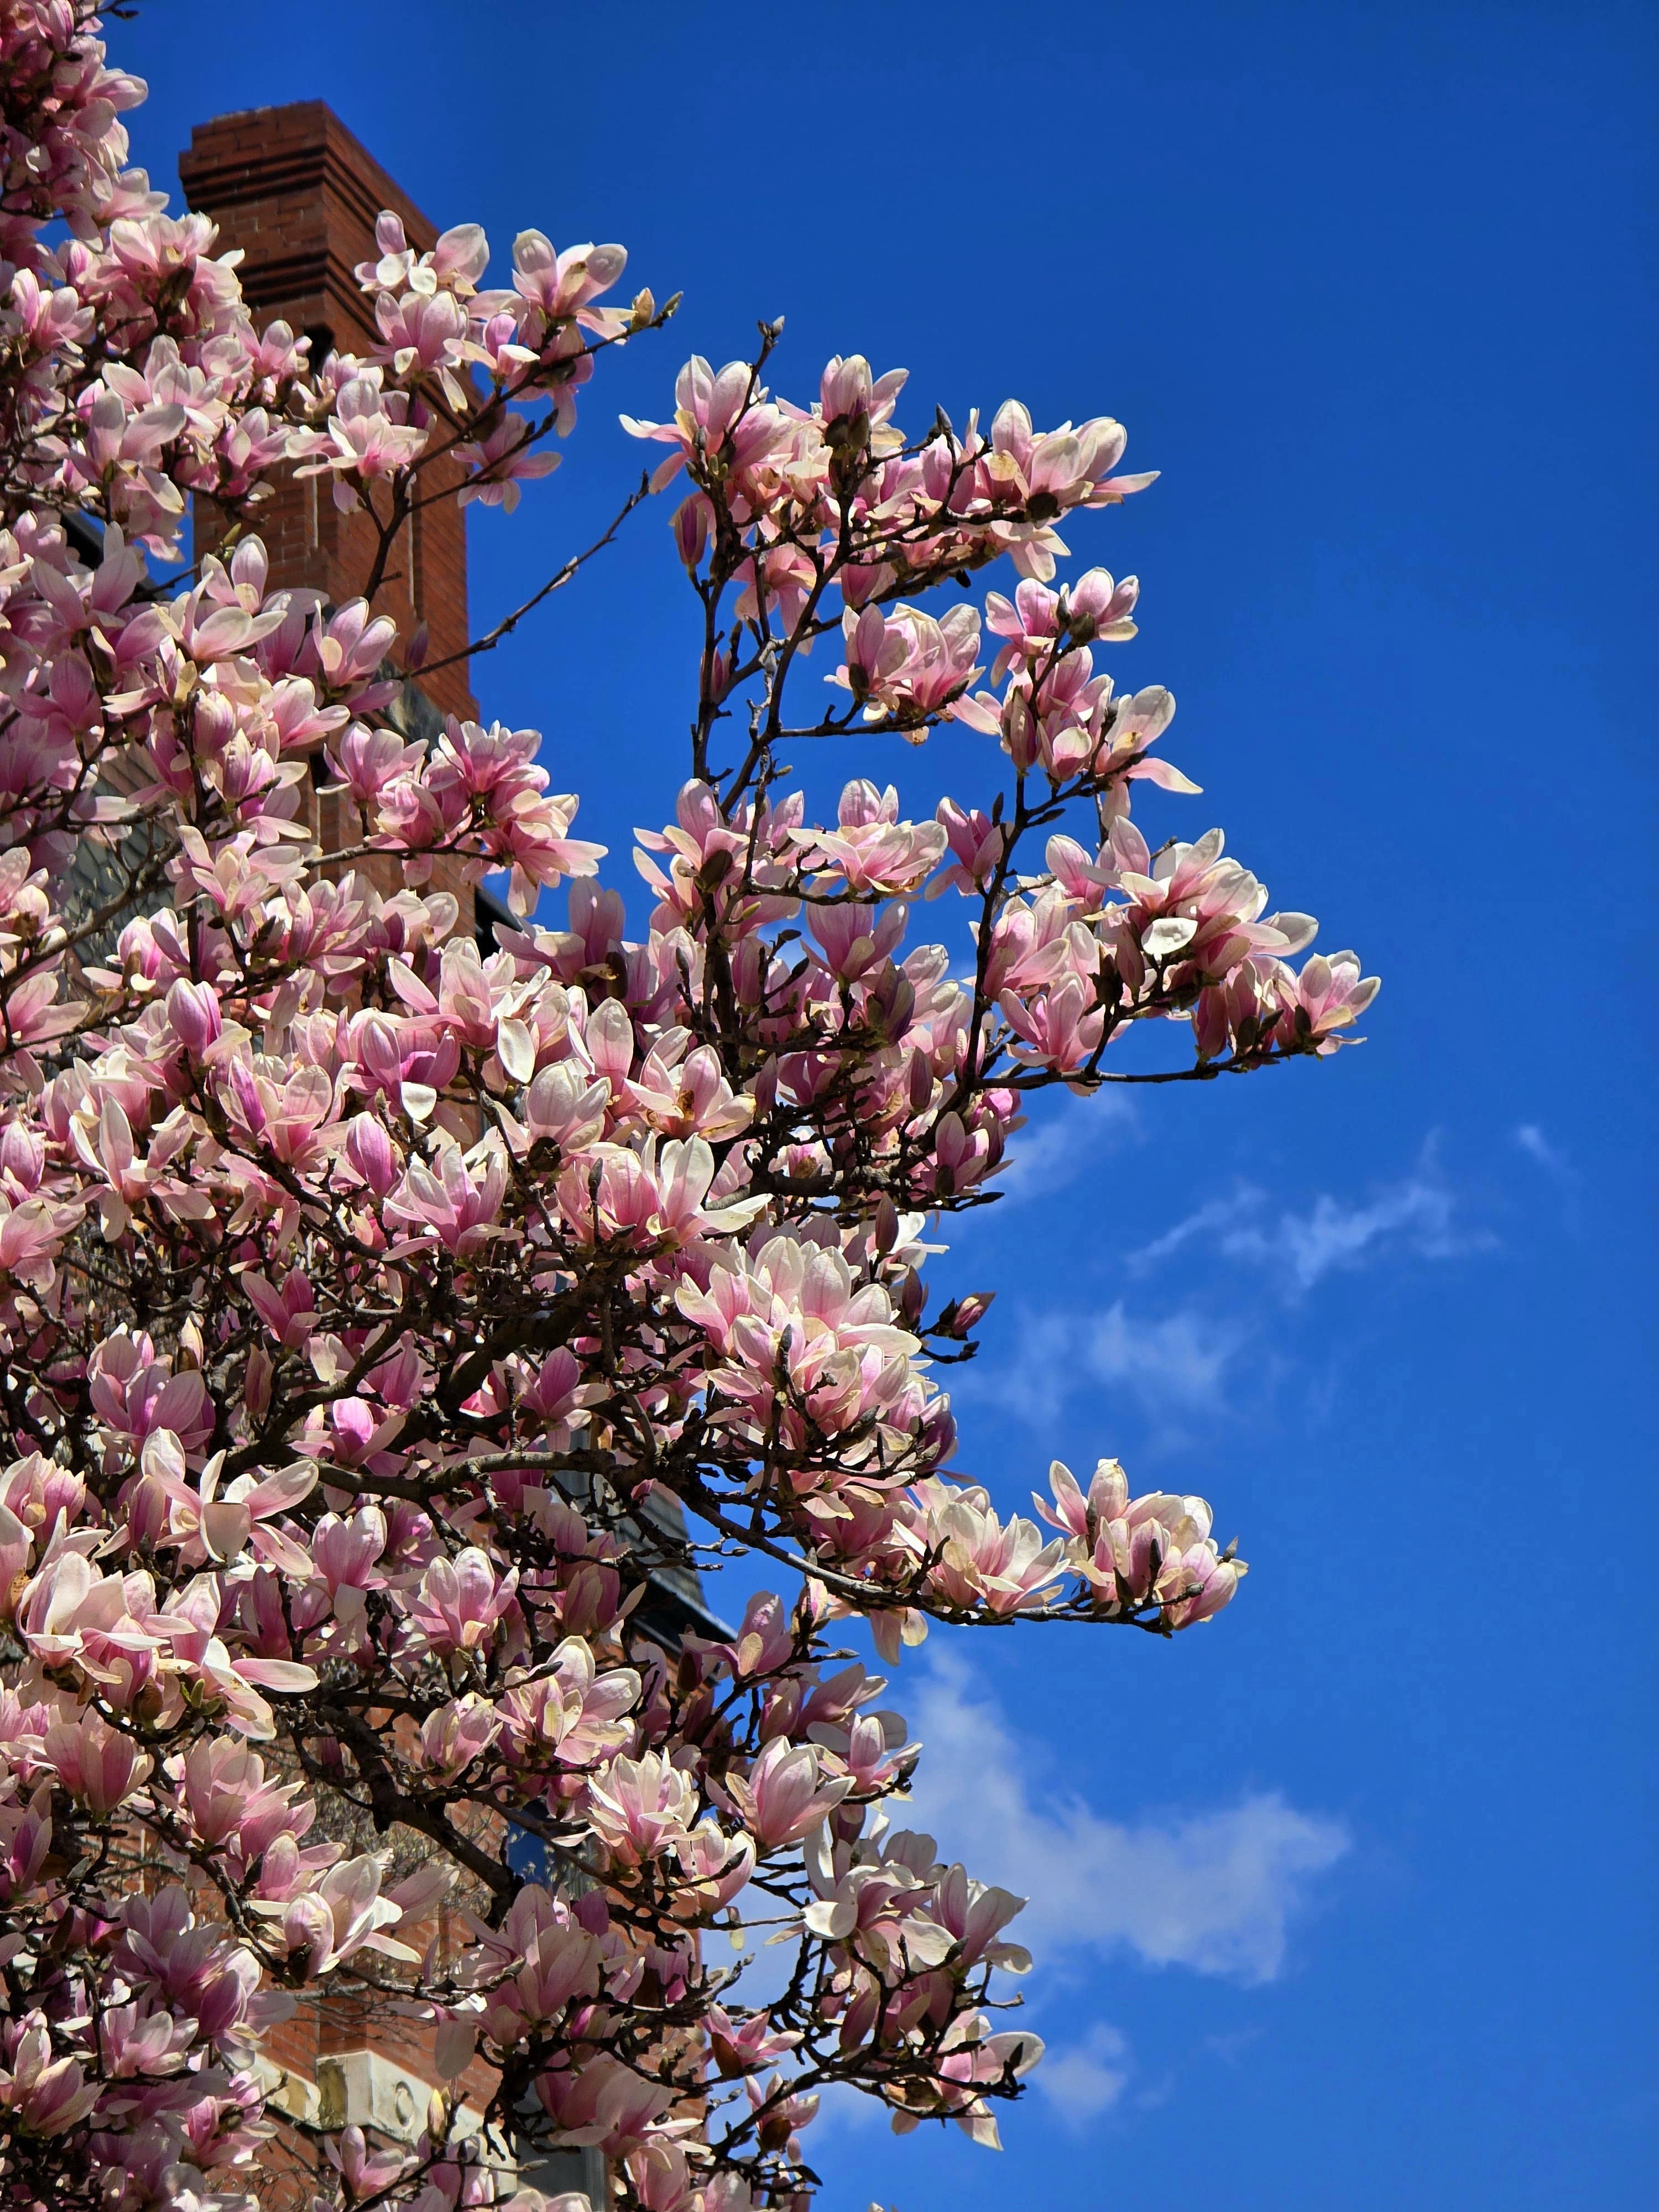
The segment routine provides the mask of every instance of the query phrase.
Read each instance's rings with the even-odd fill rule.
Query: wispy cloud
[[[1111,1820],[1065,1791],[1033,1793],[1033,1779],[1002,1711],[957,1656],[945,1649],[934,1656],[909,1702],[915,1731],[925,1745],[907,1824],[927,1828],[951,1856],[960,1853],[980,1878],[994,1880],[1031,1900],[1012,1932],[1052,1964],[1076,1959],[1079,1948],[1257,1984],[1274,1979],[1285,1966],[1290,1923],[1317,1880],[1349,1850],[1349,1836],[1338,1821],[1299,1811],[1276,1792],[1252,1794],[1227,1808],[1132,1824]],[[1097,2051],[1087,2063],[1106,2068],[1110,2054]]]
[[[1127,2037],[1107,2022],[1099,2022],[1076,2045],[1064,2047],[1049,2039],[1032,2080],[1068,2131],[1080,2131],[1120,2103],[1136,2070]],[[843,2130],[855,2134],[870,2130],[891,2117],[878,2100],[846,2083],[830,2083],[820,2094],[820,2109],[813,2139],[815,2142]],[[1006,2019],[997,2023],[1004,2029],[1021,2023]]]
[[[1010,1146],[1008,1163],[992,1186],[1003,1195],[988,1218],[993,1223],[1012,1207],[1066,1187],[1103,1157],[1139,1138],[1139,1119],[1133,1103],[1122,1091],[1109,1089],[1090,1097],[1068,1097],[1015,1137]]]
[[[1549,1139],[1538,1123],[1524,1122],[1516,1126],[1511,1134],[1516,1146],[1555,1184],[1560,1194],[1563,1221],[1571,1233],[1582,1234],[1582,1200],[1584,1176],[1566,1151]]]
[[[1039,2088],[1057,2108],[1068,2128],[1080,2129],[1119,2103],[1133,2071],[1127,2044],[1121,2031],[1103,2021],[1095,2026],[1082,2043],[1068,2050],[1049,2046],[1034,2078]]]
[[[1377,1188],[1369,1199],[1353,1204],[1322,1193],[1307,1210],[1275,1209],[1265,1189],[1243,1183],[1229,1196],[1211,1200],[1130,1256],[1130,1266],[1142,1273],[1154,1269],[1186,1248],[1206,1247],[1276,1276],[1291,1297],[1302,1296],[1337,1269],[1353,1269],[1402,1252],[1427,1260],[1445,1260],[1491,1247],[1494,1238],[1462,1220],[1455,1194],[1442,1170],[1431,1137],[1410,1175]]]
[[[1019,1315],[1015,1343],[1004,1356],[977,1362],[953,1379],[952,1395],[994,1402],[1026,1420],[1042,1421],[1069,1395],[1092,1384],[1105,1384],[1132,1400],[1160,1428],[1218,1408],[1227,1398],[1230,1367],[1247,1340],[1249,1331],[1243,1322],[1217,1322],[1194,1305],[1158,1316],[1133,1310],[1121,1298],[1100,1312],[1054,1311]]]
[[[1565,1152],[1550,1142],[1540,1127],[1534,1123],[1522,1123],[1513,1132],[1514,1142],[1539,1166],[1567,1188],[1576,1188],[1580,1181],[1579,1174]]]
[[[1264,1405],[1296,1358],[1276,1307],[1297,1307],[1330,1277],[1394,1261],[1442,1262],[1492,1249],[1497,1243],[1445,1173],[1431,1135],[1408,1173],[1352,1200],[1323,1193],[1302,1204],[1287,1203],[1249,1181],[1204,1202],[1127,1258],[1139,1286],[1091,1311],[1081,1287],[1066,1304],[1018,1310],[989,1334],[985,1355],[952,1377],[952,1394],[965,1402],[994,1406],[1034,1426],[1044,1426],[1073,1396],[1095,1389],[1146,1422],[1145,1447],[1164,1453],[1193,1445],[1221,1414],[1236,1414],[1243,1400]],[[1516,1140],[1541,1161],[1542,1133],[1525,1124]],[[1248,1275],[1204,1263],[1212,1254]],[[1178,1282],[1189,1294],[1171,1304],[1170,1289]]]
[[[1212,1405],[1221,1397],[1229,1364],[1243,1346],[1243,1330],[1210,1320],[1194,1308],[1185,1307],[1158,1318],[1131,1315],[1121,1299],[1084,1327],[1080,1348],[1090,1373],[1098,1380],[1126,1387],[1152,1407]]]
[[[1232,2033],[1212,2034],[1204,2038],[1204,2048],[1231,2069],[1237,2069],[1245,2053],[1260,2038],[1262,2030],[1258,2024]]]
[[[891,2112],[878,2098],[870,2095],[849,2082],[830,2082],[819,2093],[819,2111],[813,2133],[814,2144],[841,2130],[859,2133],[890,2123]],[[744,2002],[756,2002],[745,1990]]]

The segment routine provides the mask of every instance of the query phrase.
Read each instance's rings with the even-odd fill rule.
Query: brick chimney
[[[320,362],[331,349],[367,355],[379,342],[371,302],[352,273],[356,264],[376,258],[374,221],[383,209],[399,215],[410,245],[424,252],[435,244],[436,228],[323,102],[310,101],[220,117],[194,128],[179,170],[188,205],[218,223],[220,249],[242,248],[242,291],[258,320],[281,319],[313,339],[313,361]],[[356,595],[373,558],[375,536],[366,515],[337,511],[326,479],[284,477],[257,517],[276,584],[318,588],[332,602]],[[392,616],[406,639],[422,620],[428,625],[432,663],[461,652],[469,641],[465,517],[452,500],[441,500],[415,516],[404,532],[374,611]],[[422,680],[422,689],[441,712],[475,715],[465,662],[458,661]],[[198,550],[210,550],[224,525],[208,502],[198,502]],[[434,491],[446,488],[441,464],[427,478]]]
[[[242,291],[259,324],[280,318],[312,337],[313,361],[333,349],[366,354],[379,342],[371,305],[352,273],[356,264],[376,256],[374,222],[382,209],[398,213],[411,246],[429,250],[437,230],[323,102],[313,101],[217,118],[195,128],[179,167],[188,204],[219,224],[219,251],[240,246]],[[431,2030],[360,1998],[324,1995],[276,2029],[258,2065],[278,2133],[264,2158],[271,2212],[310,2203],[308,2130],[356,2123],[382,2141],[412,2143],[423,2125],[435,2076]],[[332,604],[359,595],[374,557],[376,538],[367,516],[337,510],[326,480],[283,474],[255,516],[276,585],[316,588]],[[412,519],[374,606],[395,618],[405,640],[425,621],[434,664],[462,652],[469,640],[465,519],[453,501],[441,500]],[[477,716],[464,660],[419,678],[420,699],[406,699],[413,727],[439,714]],[[498,902],[472,894],[453,859],[439,859],[429,884],[459,897],[464,931],[483,927]],[[314,799],[313,823],[325,853],[357,840],[359,830],[336,798]],[[493,2085],[489,2069],[475,2063],[459,2084],[461,2133],[474,2126]],[[222,539],[228,518],[209,500],[198,499],[194,518],[198,555]],[[383,895],[398,889],[403,871],[395,856],[377,854],[361,865]],[[568,2185],[603,2188],[602,2170],[568,2160]],[[461,1937],[447,1911],[439,1918],[446,1948]],[[444,488],[441,463],[427,479],[434,490]]]
[[[312,338],[314,361],[333,349],[366,354],[379,343],[371,306],[352,270],[375,254],[374,221],[383,209],[398,214],[411,246],[429,251],[437,235],[434,226],[322,101],[222,116],[195,127],[179,167],[188,204],[218,223],[220,251],[240,246],[242,291],[258,322],[280,319]],[[431,2031],[363,1996],[324,1994],[274,2031],[258,2064],[278,2135],[264,2157],[270,2212],[287,2212],[311,2201],[307,2175],[317,2126],[362,2125],[377,2141],[412,2144],[424,2123],[435,2071]],[[319,589],[331,603],[357,596],[374,556],[374,534],[365,515],[336,510],[325,480],[283,475],[256,516],[276,585]],[[408,636],[422,620],[428,625],[431,663],[460,653],[469,641],[465,519],[453,501],[440,500],[416,517],[375,604]],[[632,1622],[641,1639],[673,1653],[689,1626],[718,1641],[732,1632],[708,1611],[695,1573],[665,1571],[655,1577]],[[597,2209],[610,2200],[604,2160],[596,2150],[546,2153],[526,2162],[520,2179],[548,2191],[581,2190]],[[438,860],[430,883],[460,899],[463,930],[475,928],[486,951],[506,908],[480,889],[476,904],[454,860]],[[415,680],[432,708],[476,717],[464,660]],[[495,2085],[489,2069],[476,2059],[457,2084],[459,2134],[472,2129]],[[357,837],[337,799],[321,799],[313,819],[325,854]],[[195,517],[197,552],[211,550],[226,532],[224,512],[198,499]],[[366,870],[382,893],[395,890],[400,869],[394,855],[374,854]],[[539,1846],[520,1833],[514,1847],[532,1850],[520,1871],[550,1879]],[[436,1927],[444,1950],[465,1940],[460,1924],[444,1909]],[[678,1533],[678,1508],[661,1510]],[[428,480],[444,489],[441,463]]]

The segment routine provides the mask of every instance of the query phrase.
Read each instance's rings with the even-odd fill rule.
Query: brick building
[[[313,362],[334,349],[367,354],[379,343],[371,304],[352,271],[375,254],[374,222],[382,209],[398,213],[411,246],[430,249],[436,228],[321,101],[219,117],[196,128],[179,168],[189,205],[218,222],[218,250],[241,248],[240,284],[258,322],[280,319],[312,338]],[[306,2126],[357,2124],[386,2142],[412,2142],[422,2128],[435,2075],[429,2030],[348,1996],[307,2002],[272,2039],[263,2069],[274,2112],[301,2123],[275,2146],[271,2212],[278,2212],[285,2186],[299,2191]],[[448,499],[416,515],[408,558],[395,555],[373,607],[395,617],[404,637],[424,623],[434,671],[408,684],[395,714],[412,735],[430,735],[441,714],[476,715],[464,652],[469,641],[465,513]],[[365,514],[340,514],[324,479],[284,476],[256,516],[276,586],[314,587],[331,604],[359,595],[376,554],[376,532]],[[645,1638],[672,1649],[688,1624],[724,1633],[703,1610],[694,1577],[665,1576],[654,1583],[634,1620]],[[524,2174],[545,2189],[581,2188],[604,2202],[604,2166],[595,2153],[573,2152],[539,2160]],[[500,902],[461,882],[456,864],[439,861],[432,882],[461,899],[463,921],[490,951]],[[476,2063],[459,2085],[464,2129],[489,2099],[493,2076]],[[318,796],[313,819],[325,850],[345,842],[337,802]],[[198,556],[222,541],[228,519],[204,500],[195,516]],[[400,867],[395,857],[375,855],[368,866],[382,893],[397,889]]]
[[[424,252],[434,244],[438,232],[325,104],[314,101],[218,118],[196,128],[179,167],[187,204],[219,224],[218,250],[241,248],[240,283],[256,322],[280,319],[312,339],[313,362],[319,364],[331,349],[366,356],[380,343],[372,304],[353,273],[357,263],[378,258],[374,225],[382,210],[399,215],[410,245]],[[446,499],[415,514],[374,606],[394,618],[405,638],[423,621],[428,628],[432,663],[450,662],[423,681],[422,689],[441,713],[475,714],[463,653],[469,641],[465,516]],[[258,519],[277,582],[317,587],[335,602],[357,594],[374,561],[377,538],[367,514],[338,512],[323,478],[287,479]],[[198,514],[198,552],[219,535],[213,516]],[[446,488],[440,463],[434,488]]]

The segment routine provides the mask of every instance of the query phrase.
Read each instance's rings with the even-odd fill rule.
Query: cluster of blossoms
[[[1112,420],[1037,434],[1021,407],[908,441],[894,418],[903,376],[836,359],[810,409],[769,398],[757,361],[683,371],[658,483],[690,477],[672,532],[705,613],[690,779],[636,860],[656,904],[637,938],[524,732],[453,720],[428,745],[393,718],[403,645],[376,604],[390,553],[443,466],[452,496],[512,506],[607,346],[663,320],[649,295],[608,309],[622,252],[519,238],[510,289],[487,290],[488,241],[465,226],[419,253],[389,216],[360,273],[384,343],[320,363],[282,325],[257,331],[205,218],[170,219],[126,156],[118,114],[143,89],[106,66],[85,0],[3,0],[0,376],[7,397],[0,610],[0,2206],[132,2212],[252,2212],[270,2132],[264,2041],[299,1996],[352,1988],[428,2023],[447,2082],[412,2150],[325,2141],[310,2203],[441,2211],[513,2197],[506,2144],[600,2149],[620,2204],[655,2212],[799,2212],[812,2180],[800,2143],[826,2086],[858,2086],[906,2126],[948,2118],[984,2141],[1039,2045],[993,2019],[1025,1955],[1001,1935],[1019,1906],[892,1821],[917,1753],[836,1626],[865,1620],[886,1664],[939,1622],[1093,1620],[1170,1634],[1218,1613],[1243,1574],[1199,1498],[1132,1493],[1111,1461],[1083,1486],[1060,1466],[1032,1522],[958,1474],[942,1367],[969,1355],[985,1295],[934,1301],[923,1276],[930,1222],[990,1199],[1030,1091],[1140,1079],[1109,1058],[1135,1022],[1175,1024],[1194,1080],[1334,1052],[1376,988],[1346,952],[1291,964],[1315,933],[1207,836],[1152,850],[1130,811],[1134,785],[1194,788],[1153,751],[1174,711],[1162,688],[1118,695],[1096,651],[1131,637],[1139,586],[1096,569],[1056,589],[1060,520],[1138,490]],[[907,820],[893,788],[848,781],[832,823],[814,822],[779,752],[800,736],[924,738],[947,720],[981,735],[995,798]],[[257,530],[258,497],[279,467],[314,472],[372,518],[378,551],[355,602],[273,586]],[[661,1581],[747,1551],[776,1561],[794,1595],[754,1598],[736,1632],[665,1646],[643,1624]],[[757,1926],[794,1945],[781,1996],[756,2001],[708,1939]],[[175,584],[155,580],[199,491],[240,519],[236,539]],[[507,871],[518,926],[481,951],[451,887]],[[1006,555],[1022,580],[987,602],[988,684],[978,612],[915,602]],[[790,677],[817,639],[840,643],[831,708],[792,720]],[[906,939],[915,902],[963,899],[967,955]],[[319,850],[318,763],[353,842]],[[566,927],[536,923],[537,895],[570,878]]]

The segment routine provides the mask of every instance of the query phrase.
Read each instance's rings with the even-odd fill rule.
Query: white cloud
[[[1447,1259],[1491,1247],[1491,1236],[1462,1224],[1455,1195],[1438,1166],[1433,1139],[1428,1140],[1412,1174],[1378,1190],[1368,1201],[1352,1205],[1322,1193],[1305,1212],[1273,1212],[1265,1190],[1243,1183],[1229,1197],[1209,1201],[1154,1241],[1130,1255],[1130,1266],[1142,1272],[1155,1268],[1184,1248],[1208,1244],[1225,1256],[1279,1273],[1291,1295],[1303,1295],[1338,1268],[1354,1268],[1401,1250],[1425,1259]]]
[[[1019,1315],[1017,1341],[1006,1357],[981,1359],[952,1377],[952,1396],[992,1401],[1028,1421],[1042,1421],[1071,1394],[1092,1383],[1108,1383],[1160,1422],[1218,1407],[1226,1399],[1231,1364],[1247,1340],[1243,1324],[1214,1322],[1197,1308],[1181,1308],[1158,1317],[1132,1312],[1121,1298],[1098,1314],[1054,1310]]]
[[[1352,1202],[1323,1193],[1303,1208],[1275,1204],[1263,1187],[1246,1182],[1200,1205],[1170,1229],[1128,1256],[1128,1267],[1146,1280],[1142,1292],[1090,1311],[1082,1290],[1069,1305],[1026,1310],[1014,1316],[1013,1341],[952,1376],[953,1396],[997,1405],[1034,1426],[1046,1422],[1071,1396],[1099,1386],[1146,1418],[1151,1447],[1165,1451],[1192,1443],[1219,1413],[1236,1411],[1242,1389],[1262,1395],[1281,1376],[1290,1356],[1273,1338],[1271,1310],[1254,1283],[1246,1304],[1211,1268],[1170,1266],[1179,1255],[1212,1252],[1247,1267],[1294,1305],[1329,1276],[1398,1256],[1438,1261],[1490,1249],[1497,1239],[1466,1219],[1463,1206],[1442,1170],[1431,1135],[1410,1173]],[[1204,1297],[1169,1306],[1157,1297],[1158,1272],[1203,1285]],[[1540,1133],[1525,1124],[1516,1140],[1542,1161]]]
[[[1231,2069],[1237,2069],[1242,2063],[1245,2052],[1259,2039],[1262,2031],[1259,2024],[1227,2033],[1210,2034],[1204,2039],[1204,2047]]]
[[[1067,2051],[1048,2046],[1034,2078],[1038,2087],[1059,2109],[1067,2127],[1081,2128],[1120,2101],[1133,2069],[1126,2039],[1119,2030],[1103,2022],[1096,2025],[1083,2043]]]
[[[1075,1960],[1081,1947],[1109,1955],[1128,1952],[1150,1966],[1177,1965],[1254,1984],[1273,1979],[1284,1967],[1290,1923],[1315,1881],[1346,1854],[1350,1838],[1339,1822],[1297,1810],[1277,1792],[1250,1794],[1229,1808],[1131,1824],[1102,1816],[1080,1798],[1055,1790],[1032,1795],[1032,1779],[1004,1714],[953,1651],[938,1650],[909,1702],[915,1732],[925,1746],[905,1823],[933,1832],[947,1856],[961,1856],[978,1878],[996,1881],[1030,1900],[1011,1933],[1051,1964]]]
[[[1565,1154],[1548,1140],[1539,1126],[1532,1123],[1524,1123],[1517,1126],[1513,1133],[1516,1144],[1547,1173],[1568,1186],[1576,1186],[1579,1180],[1577,1172]]]
[[[1061,1103],[1015,1134],[1009,1146],[1008,1163],[990,1187],[1002,1194],[999,1206],[991,1211],[993,1220],[1010,1207],[1061,1189],[1106,1153],[1138,1137],[1139,1122],[1133,1103],[1122,1091],[1109,1088],[1087,1097],[1067,1096]]]
[[[1221,1398],[1228,1364],[1243,1344],[1241,1330],[1211,1322],[1194,1308],[1183,1308],[1157,1320],[1131,1316],[1121,1299],[1085,1326],[1080,1349],[1090,1373],[1097,1380],[1126,1386],[1152,1406],[1206,1406]]]
[[[1267,1194],[1257,1186],[1240,1183],[1231,1196],[1209,1200],[1155,1239],[1128,1255],[1128,1265],[1138,1271],[1144,1272],[1191,1244],[1213,1239],[1227,1249],[1226,1240],[1237,1234],[1242,1225],[1257,1217],[1266,1203]]]
[[[819,2092],[819,2110],[812,2136],[815,2143],[842,2130],[857,2133],[890,2124],[891,2112],[881,2100],[846,2082],[830,2082]],[[754,2002],[745,1994],[744,2002]]]

